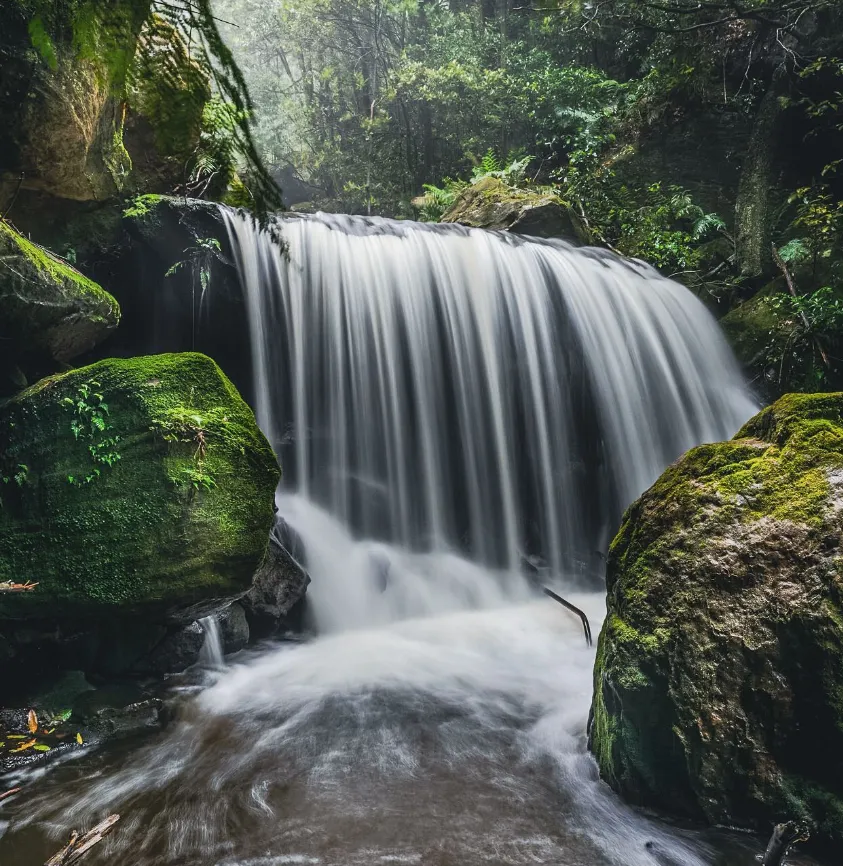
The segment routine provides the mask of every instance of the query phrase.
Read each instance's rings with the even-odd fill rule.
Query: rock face
[[[843,394],[787,395],[755,417],[730,442],[696,447],[671,467],[628,511],[610,550],[608,566],[608,613],[598,646],[590,743],[605,781],[631,801],[720,822],[764,829],[780,819],[805,818],[814,825],[816,840],[839,846],[843,841],[843,520]]]
[[[453,205],[443,216],[441,221],[456,223],[472,227],[500,230],[546,238],[562,238],[583,243],[589,243],[588,233],[582,223],[567,204],[554,195],[512,188],[498,178],[487,177],[469,186],[461,193]]]
[[[90,349],[108,335],[119,324],[120,312],[116,300],[98,285],[43,248],[29,241],[4,222],[0,221],[0,338],[5,356],[29,356],[38,354],[59,362],[65,362]]]
[[[98,618],[141,612],[149,619],[188,622],[248,590],[265,551],[274,516],[274,493],[280,474],[277,462],[250,409],[215,363],[203,355],[190,353],[105,361],[45,379],[11,399],[0,412],[0,453],[3,463],[0,518],[0,581],[37,582],[35,591],[0,594],[0,630],[4,620]]]

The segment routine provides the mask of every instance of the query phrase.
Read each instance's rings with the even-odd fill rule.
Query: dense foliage
[[[663,0],[659,2],[556,0],[550,2],[387,0],[215,0],[216,14],[240,27],[220,26],[245,72],[261,119],[255,136],[261,154],[288,191],[290,203],[305,202],[326,209],[437,219],[465,184],[485,173],[490,153],[497,167],[524,166],[512,183],[550,185],[581,214],[596,241],[647,261],[690,284],[721,314],[765,288],[779,319],[755,365],[771,390],[839,384],[836,338],[840,276],[843,18],[836,0]]]

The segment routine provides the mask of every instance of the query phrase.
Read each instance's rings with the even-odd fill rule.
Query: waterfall
[[[198,663],[206,667],[217,669],[224,667],[224,651],[219,619],[217,615],[209,615],[198,620],[204,632],[205,638],[199,654]]]
[[[319,636],[309,642],[259,646],[206,677],[206,687],[183,705],[171,730],[128,760],[120,752],[91,768],[80,759],[76,777],[30,792],[17,815],[15,833],[0,839],[0,855],[42,832],[57,836],[114,810],[131,816],[100,852],[110,862],[220,864],[227,866],[425,864],[528,866],[535,863],[604,866],[753,866],[755,856],[724,835],[672,827],[623,805],[600,780],[585,742],[595,656],[576,617],[529,585],[526,565],[553,569],[567,596],[599,627],[605,609],[603,592],[578,592],[571,582],[598,584],[593,551],[604,549],[623,508],[688,446],[731,435],[754,409],[713,319],[692,293],[645,266],[603,252],[473,230],[340,216],[280,220],[286,255],[247,219],[223,210],[248,307],[258,420],[278,451],[286,474],[277,504],[312,579],[307,595]],[[218,623],[206,619],[205,665],[220,664]]]
[[[536,557],[556,575],[594,574],[625,507],[672,461],[694,444],[728,438],[755,409],[714,319],[690,291],[645,265],[600,250],[461,227],[331,215],[279,220],[285,252],[250,220],[224,208],[223,213],[245,294],[251,338],[258,420],[281,458],[286,483],[365,537],[421,551],[462,550],[479,563],[517,570],[525,557]]]

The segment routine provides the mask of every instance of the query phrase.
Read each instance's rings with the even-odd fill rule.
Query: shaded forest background
[[[647,261],[695,289],[721,315],[755,299],[724,324],[763,389],[836,387],[839,383],[838,332],[843,324],[840,263],[843,132],[843,20],[839,3],[780,0],[544,2],[537,0],[431,1],[427,0],[215,0],[221,29],[244,73],[256,106],[257,148],[295,210],[320,209],[436,220],[468,184],[491,174],[514,186],[550,189],[579,214],[594,241]]]
[[[843,388],[843,9],[837,0],[360,0],[14,0],[3,9],[0,175],[1,215],[56,252],[82,264],[105,244],[101,203],[114,202],[121,213],[137,194],[168,193],[250,207],[264,220],[284,202],[295,211],[325,210],[436,221],[486,177],[501,181],[495,188],[553,197],[583,229],[580,238],[647,261],[694,290],[716,314],[760,392]]]

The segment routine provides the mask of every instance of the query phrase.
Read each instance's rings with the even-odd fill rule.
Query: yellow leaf
[[[35,745],[37,741],[34,738],[22,744],[16,748],[11,750],[12,754],[13,753],[21,752]]]
[[[79,745],[83,744],[83,739],[81,733],[77,732],[76,736],[76,740]]]
[[[38,721],[37,716],[34,710],[30,709],[28,716],[28,728],[31,733],[36,733],[38,728]]]

